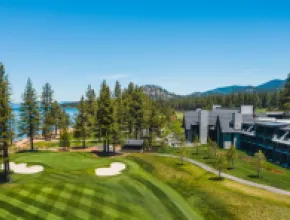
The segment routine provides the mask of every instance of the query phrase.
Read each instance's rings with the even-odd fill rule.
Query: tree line
[[[167,119],[172,115],[173,111],[169,109],[163,109],[163,106],[153,100],[143,93],[142,89],[132,83],[128,84],[128,88],[122,89],[120,83],[117,81],[113,92],[105,81],[102,82],[98,96],[93,88],[89,85],[85,93],[77,104],[78,113],[72,119],[53,97],[54,92],[50,84],[46,83],[43,87],[41,96],[39,101],[36,91],[33,87],[31,79],[28,79],[22,98],[20,109],[20,119],[18,123],[19,135],[28,137],[31,150],[34,150],[34,141],[35,137],[40,137],[48,141],[60,133],[60,147],[69,147],[71,137],[82,140],[82,147],[86,148],[86,140],[92,138],[98,139],[103,142],[104,152],[108,152],[111,143],[114,147],[123,143],[125,139],[131,138],[138,139],[142,138],[147,140],[148,147],[152,147],[153,138],[160,133],[160,130]],[[74,128],[72,133],[69,132],[69,127]]]
[[[168,105],[173,108],[179,111],[188,110],[192,110],[198,108],[208,109],[212,109],[212,106],[216,104],[228,108],[233,108],[238,107],[242,105],[252,105],[256,108],[265,108],[271,110],[276,110],[280,108],[281,91],[278,90],[274,92],[256,93],[257,92],[251,93],[236,93],[225,95],[220,95],[212,94],[214,95],[196,96],[176,97],[167,100]]]
[[[115,146],[122,144],[125,139],[133,138],[134,139],[145,139],[149,148],[152,147],[153,140],[156,135],[160,135],[160,131],[164,124],[170,117],[173,113],[171,109],[165,108],[159,103],[152,100],[149,96],[145,95],[142,89],[133,83],[129,83],[128,87],[123,89],[118,81],[116,83],[113,92],[104,80],[100,88],[98,97],[90,85],[89,85],[84,96],[82,96],[77,106],[79,112],[75,119],[74,130],[74,137],[82,139],[83,147],[85,147],[86,139],[92,137],[96,138],[103,142],[103,151],[108,153],[110,144],[111,144],[115,150]]]
[[[69,116],[54,97],[54,91],[49,83],[44,84],[40,96],[37,93],[30,78],[28,78],[24,91],[21,97],[21,102],[19,110],[19,115],[20,119],[16,121],[11,108],[11,86],[3,64],[0,62],[0,150],[4,166],[4,179],[9,180],[9,161],[8,148],[12,145],[14,137],[26,137],[29,139],[30,149],[34,151],[34,138],[41,138],[48,141],[59,135],[59,143],[61,147],[69,147],[71,138],[72,137],[82,140],[82,146],[86,148],[86,139],[91,138],[96,138],[103,142],[104,152],[108,152],[110,145],[114,147],[123,143],[125,139],[132,138],[137,139],[141,138],[145,140],[147,147],[152,148],[154,137],[160,135],[161,129],[166,122],[173,115],[173,110],[163,103],[152,100],[149,96],[145,95],[141,87],[130,83],[127,88],[122,89],[120,83],[117,81],[114,89],[112,91],[105,81],[102,82],[98,95],[93,88],[89,85],[85,93],[77,104],[78,112],[73,119]],[[74,128],[72,134],[69,130],[70,126]],[[15,135],[15,125],[18,129],[18,133]]]

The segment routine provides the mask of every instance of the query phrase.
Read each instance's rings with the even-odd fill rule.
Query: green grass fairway
[[[13,153],[11,161],[20,162],[29,162],[29,164],[42,164],[45,168],[45,172],[33,175],[21,175],[13,174],[13,183],[0,185],[0,219],[8,220],[13,219],[116,219],[146,219],[166,220],[175,219],[188,219],[225,220],[236,219],[245,220],[289,219],[290,213],[290,197],[280,195],[240,184],[229,180],[217,181],[212,178],[215,176],[189,163],[180,166],[179,159],[167,158],[145,154],[132,154],[125,157],[103,158],[97,157],[90,153],[78,152],[62,152],[58,153],[46,152]],[[108,167],[112,161],[124,162],[128,167],[121,175],[112,177],[97,177],[94,172],[95,167]]]
[[[64,152],[60,153],[44,152],[31,152],[27,153],[20,153],[12,155],[12,161],[17,162],[28,162],[28,164],[39,164],[44,166],[45,171],[41,173],[33,175],[26,175],[12,174],[12,183],[0,185],[0,219],[71,219],[158,219],[162,220],[175,219],[202,219],[199,215],[180,194],[171,187],[159,179],[153,176],[138,165],[138,163],[131,159],[122,157],[108,158],[99,158],[90,153],[74,152]],[[108,167],[112,161],[119,161],[126,164],[127,168],[121,175],[112,177],[97,177],[94,172],[94,169],[100,167]]]

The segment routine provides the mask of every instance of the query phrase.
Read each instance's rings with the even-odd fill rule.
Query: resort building
[[[197,135],[201,144],[206,144],[209,138],[214,141],[217,141],[222,147],[228,148],[233,140],[233,133],[234,129],[231,125],[233,118],[237,124],[239,120],[240,121],[253,121],[253,106],[248,106],[244,105],[237,109],[222,109],[224,108],[214,106],[214,107],[211,111],[199,109],[195,111],[189,111],[184,113],[183,124],[185,129],[185,133],[186,139],[188,143],[192,143]]]
[[[210,111],[204,110],[189,111],[185,113],[183,123],[185,130],[186,139],[188,143],[192,143],[195,137],[198,136],[201,144],[206,144],[209,138],[217,143],[220,147],[228,149],[231,145],[235,145],[238,148],[246,151],[252,154],[261,149],[269,161],[271,161],[286,167],[290,167],[290,120],[288,120],[284,113],[278,112],[269,113],[262,115],[254,115],[253,108],[252,106],[242,106],[238,109],[228,109],[216,108]]]

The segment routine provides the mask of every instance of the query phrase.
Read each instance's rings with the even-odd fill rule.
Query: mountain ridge
[[[214,89],[208,90],[204,92],[194,92],[187,95],[179,95],[169,91],[157,85],[147,85],[141,86],[146,94],[155,99],[159,98],[164,99],[179,97],[201,96],[212,95],[226,95],[234,93],[263,92],[274,92],[283,88],[284,85],[286,80],[276,79],[274,79],[261,84],[260,84],[256,86],[248,85],[232,85],[223,87],[219,87]]]

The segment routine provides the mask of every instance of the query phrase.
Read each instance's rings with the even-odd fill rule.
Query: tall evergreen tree
[[[98,124],[100,127],[100,132],[103,138],[104,153],[109,151],[109,143],[113,125],[114,121],[114,113],[113,104],[111,98],[111,94],[109,86],[108,86],[104,80],[101,86],[99,98],[98,103],[97,116]]]
[[[88,123],[88,136],[92,136],[94,132],[94,129],[96,121],[96,112],[97,107],[96,96],[94,89],[91,88],[91,85],[89,85],[86,92],[86,100]]]
[[[123,142],[123,136],[121,130],[121,125],[119,120],[118,117],[119,106],[115,104],[114,107],[113,118],[113,122],[111,132],[111,141],[113,145],[113,151],[115,154],[115,147]]]
[[[149,116],[147,124],[148,124],[148,145],[150,149],[152,148],[153,144],[153,140],[155,135],[160,134],[160,131],[163,125],[163,117],[161,113],[160,113],[158,108],[154,104],[149,107],[151,108],[149,111]]]
[[[59,119],[60,119],[59,125],[60,131],[60,144],[59,142],[60,147],[70,147],[71,141],[71,136],[68,130],[70,123],[70,116],[63,110],[61,110]]]
[[[86,139],[88,136],[88,128],[89,130],[88,124],[88,120],[87,105],[85,101],[84,96],[82,96],[79,104],[78,105],[78,115],[76,116],[75,123],[75,132],[74,134],[76,138],[81,138],[82,140],[82,147],[85,148],[86,146]]]
[[[122,89],[121,91],[121,86],[119,82],[120,81],[116,81],[114,92],[114,97],[117,98],[121,97]]]
[[[51,123],[54,127],[54,132],[56,136],[57,134],[57,132],[60,125],[60,119],[61,121],[60,115],[61,117],[62,110],[60,106],[57,101],[54,101],[51,106],[50,117],[51,115],[51,121],[52,119]]]
[[[132,103],[132,111],[134,118],[134,125],[135,137],[136,139],[140,138],[140,133],[141,135],[142,130],[145,126],[144,125],[144,113],[145,109],[144,96],[143,96],[144,94],[141,88],[136,87],[134,90],[133,94]]]
[[[284,88],[281,93],[281,98],[280,96],[281,104],[281,108],[286,111],[290,111],[290,73],[289,73],[285,83]]]
[[[34,145],[33,141],[36,134],[37,136],[39,129],[40,115],[36,92],[34,88],[30,79],[28,79],[25,90],[22,96],[22,102],[20,108],[20,116],[19,129],[19,133],[21,136],[25,135],[29,138],[31,151],[32,150],[34,150]]]
[[[0,63],[0,140],[1,144],[0,146],[0,150],[2,150],[3,163],[4,167],[3,172],[5,181],[9,181],[10,177],[9,172],[9,157],[8,148],[10,143],[11,137],[11,130],[10,123],[12,119],[12,110],[10,106],[10,97],[11,93],[10,86],[7,74],[5,72],[4,64]]]
[[[42,117],[42,134],[45,138],[46,139],[50,139],[51,132],[53,124],[53,120],[51,112],[54,91],[52,89],[51,85],[48,83],[46,83],[43,87],[43,89],[41,99]]]

